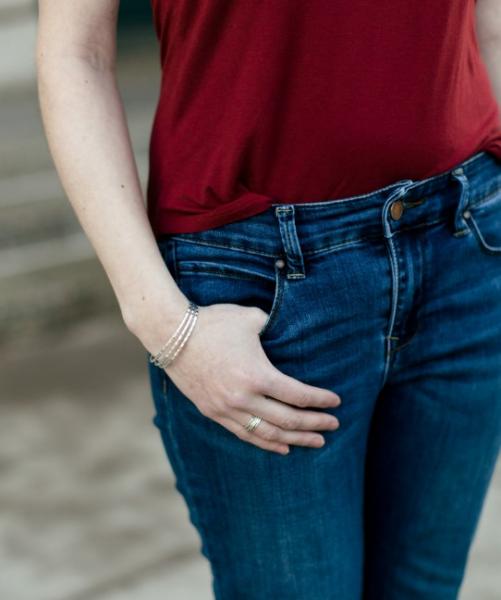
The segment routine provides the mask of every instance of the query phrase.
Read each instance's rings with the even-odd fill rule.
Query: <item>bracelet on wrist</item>
[[[192,332],[197,320],[199,308],[195,303],[190,300],[182,320],[170,338],[165,343],[155,355],[150,354],[149,361],[159,367],[164,368],[170,364],[174,360],[186,343]]]

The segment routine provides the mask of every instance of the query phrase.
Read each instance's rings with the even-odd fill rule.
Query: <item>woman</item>
[[[127,327],[146,348],[157,424],[182,495],[212,570],[214,596],[219,599],[457,599],[470,546],[499,451],[501,426],[501,7],[497,0],[382,2],[271,0],[152,0],[155,30],[160,42],[162,85],[151,136],[146,212],[115,76],[115,27],[119,0],[41,1],[37,59],[41,107],[50,147],[65,190],[109,277]]]

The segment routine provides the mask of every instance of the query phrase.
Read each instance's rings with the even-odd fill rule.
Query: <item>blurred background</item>
[[[207,600],[211,598],[209,569],[183,500],[174,487],[174,478],[153,422],[153,406],[148,384],[144,347],[124,328],[110,285],[59,184],[42,129],[35,84],[34,49],[37,13],[36,2],[24,0],[0,0],[0,369],[0,599],[5,600]],[[146,186],[148,141],[160,82],[158,53],[148,1],[121,0],[118,75],[144,191]],[[499,600],[501,596],[501,466],[497,468],[470,556],[461,600]]]
[[[178,492],[157,431],[152,423],[153,405],[148,385],[146,354],[139,342],[124,328],[112,289],[60,186],[42,129],[35,84],[34,49],[37,13],[36,1],[0,0],[0,307],[0,600],[104,600],[211,599],[209,567],[199,553],[197,534],[189,523],[187,508]],[[118,75],[144,190],[146,186],[148,141],[159,88],[159,61],[148,1],[122,0],[119,24],[119,54]]]

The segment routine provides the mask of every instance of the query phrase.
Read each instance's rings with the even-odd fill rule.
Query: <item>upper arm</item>
[[[40,63],[52,56],[60,57],[65,56],[79,57],[86,60],[96,68],[101,69],[114,67],[116,52],[116,27],[120,0],[38,0],[38,26],[36,59]]]
[[[501,37],[501,0],[476,0],[476,23],[477,37],[480,44],[484,44],[493,41],[499,40]]]

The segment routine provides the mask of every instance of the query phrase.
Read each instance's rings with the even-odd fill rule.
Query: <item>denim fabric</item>
[[[228,303],[259,306],[270,314],[260,336],[265,352],[276,367],[301,381],[335,391],[344,400],[339,407],[328,409],[340,419],[337,431],[322,431],[327,443],[320,448],[291,445],[286,457],[245,442],[197,409],[196,405],[180,392],[162,369],[148,363],[155,410],[153,421],[158,428],[192,522],[201,537],[201,552],[210,563],[214,596],[219,600],[450,600],[457,598],[469,551],[499,451],[501,439],[501,163],[491,153],[479,152],[447,172],[422,180],[403,179],[367,194],[328,201],[293,204],[278,202],[258,215],[201,232],[166,235],[157,241],[163,257],[181,290],[197,304]]]

